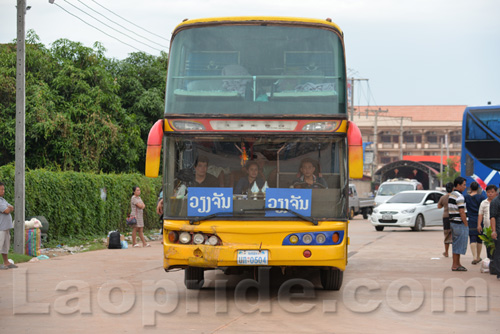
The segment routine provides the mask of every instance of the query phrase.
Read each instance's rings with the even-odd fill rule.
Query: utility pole
[[[24,254],[25,249],[24,245],[25,233],[24,229],[25,213],[25,28],[26,0],[17,0],[17,61],[16,84],[16,131],[15,154],[15,214],[14,237],[14,251],[20,254]]]
[[[440,156],[440,176],[441,174],[440,181],[440,188],[444,187],[443,186],[443,180],[442,182],[443,176],[443,143],[443,138],[441,138],[440,143],[441,143]]]
[[[389,111],[387,110],[381,110],[381,108],[377,109],[379,110],[364,110],[368,113],[374,113],[375,118],[374,127],[374,134],[373,145],[374,143],[373,152],[373,159],[371,168],[371,172],[372,182],[375,181],[374,176],[374,170],[377,165],[378,153],[378,114],[381,113],[386,113]]]
[[[351,77],[350,79],[351,83],[351,96],[350,115],[350,120],[353,121],[354,115],[354,87],[355,81],[368,81],[369,79]]]
[[[399,139],[400,155],[399,160],[403,160],[403,132],[404,134],[403,127],[403,120],[406,119],[411,120],[411,118],[409,117],[401,117],[400,124],[400,134]]]
[[[399,160],[403,160],[403,117],[401,117],[400,126],[400,134],[399,139],[400,155]]]

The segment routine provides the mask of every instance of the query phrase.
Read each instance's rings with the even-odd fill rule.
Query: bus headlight
[[[218,240],[217,236],[213,235],[209,237],[207,241],[209,245],[215,246],[216,245],[219,243],[219,238]]]
[[[196,131],[205,130],[205,128],[203,124],[197,122],[191,121],[180,120],[176,120],[172,122],[172,126],[177,130],[183,130]]]
[[[310,244],[311,243],[313,239],[312,235],[308,234],[304,234],[302,238],[303,243],[308,244]]]
[[[198,233],[193,236],[193,242],[196,244],[202,244],[205,240],[205,236],[203,235],[204,234]]]
[[[325,235],[321,233],[316,235],[316,243],[318,244],[322,244],[326,241],[326,237]]]
[[[187,244],[191,242],[191,234],[187,232],[182,232],[179,237],[179,241],[184,244]]]
[[[303,126],[302,131],[314,131],[329,132],[334,131],[337,127],[337,122],[333,121],[328,121],[326,122],[315,122],[309,123]]]

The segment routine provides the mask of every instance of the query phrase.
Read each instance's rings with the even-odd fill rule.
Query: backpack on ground
[[[110,232],[108,237],[109,239],[108,245],[108,249],[121,249],[120,232],[118,231],[113,231],[111,232]]]

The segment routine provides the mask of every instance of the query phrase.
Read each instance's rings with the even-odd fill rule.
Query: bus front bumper
[[[172,244],[164,243],[164,266],[165,270],[177,268],[184,268],[188,266],[208,268],[216,268],[232,266],[246,266],[248,265],[238,263],[238,251],[250,251],[248,250],[260,251],[258,247],[247,245],[209,246],[211,245],[188,245]],[[268,266],[289,266],[298,267],[302,266],[327,267],[334,267],[341,270],[345,270],[347,259],[345,240],[341,244],[332,246],[281,246],[262,246],[260,250],[267,250],[268,254],[267,264],[260,264]]]

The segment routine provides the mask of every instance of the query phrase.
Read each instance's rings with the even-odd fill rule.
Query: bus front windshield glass
[[[292,213],[275,213],[272,208],[288,209],[304,216],[317,219],[346,218],[346,201],[344,195],[347,186],[342,180],[346,179],[345,153],[346,147],[345,138],[335,137],[304,137],[298,138],[269,136],[249,137],[230,137],[226,138],[207,136],[194,137],[172,136],[167,138],[166,183],[164,190],[166,207],[165,215],[174,218],[196,217],[221,214],[227,218],[284,217]]]
[[[331,30],[309,27],[234,25],[189,28],[179,32],[175,37],[170,52],[167,85],[166,114],[198,115],[217,114],[259,115],[330,115],[346,113],[345,89],[345,75],[343,45],[338,35]]]

